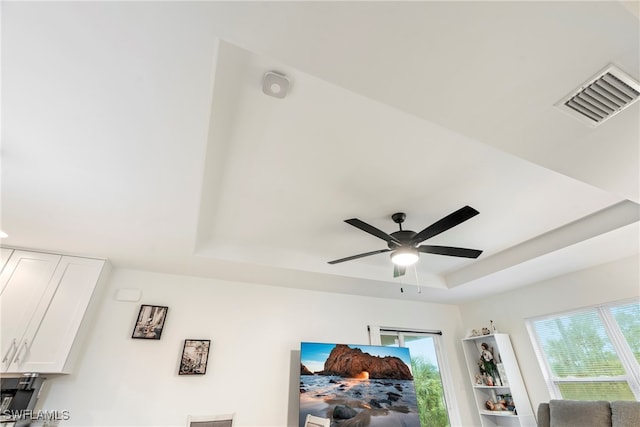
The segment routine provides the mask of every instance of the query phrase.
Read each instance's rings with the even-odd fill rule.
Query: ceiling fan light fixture
[[[403,247],[394,251],[391,255],[391,259],[394,264],[401,266],[408,266],[412,265],[418,261],[419,257],[418,250],[415,248]]]

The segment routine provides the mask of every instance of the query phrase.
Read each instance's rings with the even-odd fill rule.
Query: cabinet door
[[[2,371],[6,371],[8,366],[24,344],[22,340],[24,333],[34,319],[37,309],[40,304],[57,266],[62,256],[49,254],[20,251],[15,250],[0,275],[1,346],[2,364]]]
[[[42,320],[38,323],[32,322],[27,329],[19,348],[18,357],[14,359],[14,364],[9,368],[9,372],[32,372],[59,373],[68,371],[65,366],[75,339],[103,268],[106,261],[101,260],[63,256],[58,267],[51,280],[51,284],[48,288],[42,304],[37,308]]]

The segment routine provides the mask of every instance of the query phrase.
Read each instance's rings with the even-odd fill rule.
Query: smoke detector
[[[630,106],[638,100],[640,95],[640,83],[614,65],[610,65],[602,71],[584,83],[556,104],[558,108],[585,123],[595,127],[601,124]]]
[[[284,98],[287,94],[289,88],[290,82],[287,76],[283,74],[273,71],[269,71],[264,74],[263,79],[263,92],[267,95],[278,98]]]

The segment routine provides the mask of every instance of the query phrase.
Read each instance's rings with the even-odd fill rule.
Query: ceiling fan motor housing
[[[399,241],[402,244],[400,245],[392,241],[388,241],[388,248],[393,249],[397,248],[400,246],[413,246],[412,241],[413,237],[418,233],[410,230],[401,230],[391,233],[390,235]]]

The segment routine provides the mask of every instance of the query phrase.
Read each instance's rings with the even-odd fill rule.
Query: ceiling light
[[[413,264],[418,261],[419,257],[417,249],[412,247],[401,247],[393,252],[391,255],[391,259],[394,264],[402,266],[408,266]]]
[[[273,97],[280,98],[284,98],[287,94],[290,82],[287,76],[283,74],[273,71],[269,71],[264,74],[263,81],[263,92],[268,95]]]
[[[0,238],[7,238],[8,236],[9,235],[5,232],[0,230]]]

